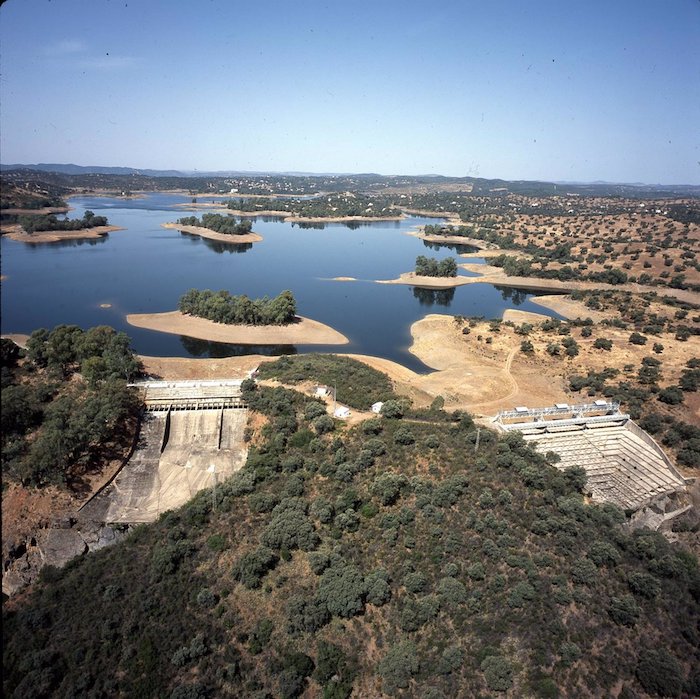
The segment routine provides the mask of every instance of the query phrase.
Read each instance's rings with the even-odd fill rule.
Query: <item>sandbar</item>
[[[114,231],[125,230],[124,228],[117,226],[100,226],[91,228],[67,231],[40,231],[29,234],[18,225],[13,226],[2,229],[2,234],[13,240],[30,244],[37,243],[52,243],[67,240],[94,239],[101,238]]]
[[[228,325],[184,314],[178,311],[161,313],[147,314],[130,314],[126,316],[127,322],[131,325],[152,330],[217,342],[254,345],[283,344],[303,345],[312,344],[348,344],[348,338],[327,325],[310,319],[297,316],[297,322],[286,325],[255,326],[249,325]]]
[[[375,280],[378,284],[395,284],[416,286],[424,288],[451,288],[474,282],[474,278],[461,276],[449,277],[439,277],[421,276],[417,275],[413,272],[408,272],[400,275],[400,278],[389,280]]]
[[[357,281],[357,279],[353,277],[345,276],[338,276],[340,277],[335,277],[330,280],[335,281],[339,281],[346,282]]]
[[[239,235],[219,233],[210,229],[203,227],[186,225],[182,225],[177,223],[165,223],[160,225],[164,228],[179,230],[179,231],[209,239],[232,244],[243,244],[261,242],[264,238],[260,235],[254,232]]]

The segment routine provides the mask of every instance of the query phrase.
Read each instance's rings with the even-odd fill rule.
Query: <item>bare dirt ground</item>
[[[200,358],[158,357],[143,356],[139,357],[147,374],[155,378],[178,380],[202,380],[223,378],[232,379],[245,379],[251,371],[258,367],[262,361],[272,361],[277,358],[260,355],[247,355],[238,357],[218,358]]]
[[[233,244],[242,244],[262,242],[263,238],[261,235],[253,232],[246,234],[238,235],[234,235],[219,233],[204,227],[196,226],[182,225],[175,223],[165,223],[160,225],[167,229],[173,229],[205,238]]]
[[[129,324],[138,327],[211,341],[253,345],[276,344],[348,344],[348,338],[329,326],[314,320],[298,316],[298,322],[282,325],[255,326],[241,325],[227,325],[173,311],[164,313],[146,314],[130,314],[125,317]]]

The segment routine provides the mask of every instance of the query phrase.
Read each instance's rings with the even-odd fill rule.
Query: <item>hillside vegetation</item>
[[[129,444],[133,437],[141,404],[134,390],[127,387],[126,382],[139,374],[139,364],[129,346],[129,338],[107,326],[98,326],[85,331],[76,326],[60,325],[50,331],[43,329],[33,332],[27,343],[27,359],[21,359],[19,348],[8,339],[2,339],[2,472],[4,482],[18,481],[25,485],[74,484],[88,470],[96,470],[103,461],[113,458],[112,448],[119,444]]]
[[[581,493],[585,475],[579,470],[560,473],[513,434],[501,438],[486,429],[478,433],[469,416],[456,415],[451,422],[416,422],[376,417],[348,430],[322,419],[316,402],[284,388],[264,388],[247,381],[243,389],[255,414],[248,461],[243,470],[217,488],[215,510],[211,491],[201,493],[180,510],[164,514],[155,524],[136,528],[122,544],[76,560],[62,571],[48,569],[32,595],[4,610],[4,696],[275,697],[448,697],[509,696],[513,697],[690,696],[700,692],[700,575],[695,557],[652,532],[625,533],[623,513],[613,507],[585,505]]]

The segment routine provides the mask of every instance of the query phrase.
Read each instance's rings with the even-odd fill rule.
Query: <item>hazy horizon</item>
[[[689,0],[668,4],[622,0],[614,5],[597,0],[584,4],[554,2],[442,2],[426,13],[424,5],[412,2],[355,3],[343,7],[310,1],[295,9],[277,1],[257,7],[214,1],[204,5],[158,0],[125,3],[27,0],[9,0],[1,6],[0,144],[4,163],[70,163],[159,170],[401,174],[591,183],[700,184],[700,4]]]

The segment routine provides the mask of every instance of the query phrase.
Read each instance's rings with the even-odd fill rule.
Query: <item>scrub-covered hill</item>
[[[699,576],[696,558],[652,532],[625,532],[623,513],[611,507],[586,505],[580,493],[583,472],[560,473],[511,434],[503,438],[475,426],[465,414],[449,415],[435,408],[410,419],[374,418],[349,429],[333,423],[318,402],[283,388],[256,387],[245,384],[251,408],[248,463],[240,473],[151,525],[136,528],[122,544],[78,559],[61,571],[49,569],[31,595],[7,604],[4,614],[4,695],[10,697],[349,697],[409,696],[414,697],[692,696],[700,693]]]

